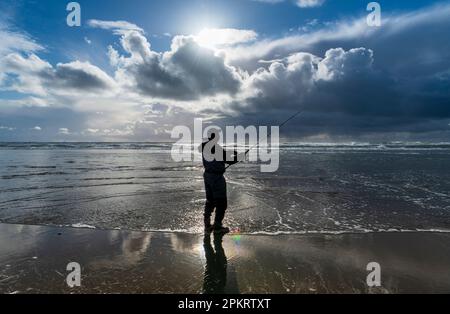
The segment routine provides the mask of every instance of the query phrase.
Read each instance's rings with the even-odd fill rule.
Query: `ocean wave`
[[[47,172],[35,172],[23,174],[18,174],[4,175],[0,177],[2,179],[6,180],[10,179],[23,178],[27,178],[33,176],[42,176],[61,175],[68,175],[69,173],[61,171],[51,172],[45,171]]]
[[[46,142],[0,142],[0,149],[23,150],[44,150],[71,149],[75,150],[90,149],[113,149],[136,150],[161,149],[165,151],[172,147],[172,143],[141,143],[125,142],[121,143],[103,142],[72,142],[68,143]]]
[[[446,142],[434,143],[412,142],[401,142],[379,143],[361,143],[351,142],[349,143],[284,143],[280,144],[280,148],[295,150],[345,150],[343,151],[353,150],[357,151],[359,150],[366,151],[364,150],[377,151],[386,151],[409,150],[450,150],[450,143]]]

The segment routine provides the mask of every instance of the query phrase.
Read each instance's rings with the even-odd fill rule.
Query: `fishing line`
[[[300,110],[286,120],[278,126],[280,128],[299,115],[304,111],[302,110]],[[236,162],[235,164],[238,164],[239,163],[245,160],[245,156],[247,155],[249,151],[258,146],[259,146],[259,138],[257,142],[257,143],[248,149],[246,151],[243,156],[244,157],[243,159]],[[230,164],[225,167],[225,170],[232,166],[234,164]],[[271,128],[267,137],[269,138],[271,135]]]

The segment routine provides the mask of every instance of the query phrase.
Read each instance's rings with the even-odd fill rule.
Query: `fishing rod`
[[[225,170],[232,166],[233,165],[241,162],[245,160],[245,156],[249,153],[248,152],[259,145],[259,138],[257,142],[257,143],[246,150],[246,151],[243,156],[244,157],[242,160],[238,160],[236,163],[227,165],[225,168]],[[279,128],[283,127],[286,124],[291,120],[298,116],[299,115],[304,111],[302,110],[300,110],[293,115],[289,117],[289,118],[279,125]],[[268,135],[269,138],[271,135],[271,129]]]

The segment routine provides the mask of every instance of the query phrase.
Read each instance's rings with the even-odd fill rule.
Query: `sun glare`
[[[215,48],[223,42],[225,38],[224,37],[223,33],[217,30],[219,29],[209,28],[203,28],[195,37],[195,41],[202,46],[210,48]]]
[[[244,30],[229,28],[203,28],[195,37],[196,40],[200,45],[211,48],[215,48],[223,46],[228,46],[251,41],[255,39],[257,35],[254,31],[250,30]]]

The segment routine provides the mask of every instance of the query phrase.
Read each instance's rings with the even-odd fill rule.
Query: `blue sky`
[[[293,29],[297,29],[316,19],[323,22],[358,17],[367,14],[366,6],[369,1],[354,0],[336,1],[325,1],[322,5],[305,9],[299,8],[291,1],[282,1],[278,3],[268,3],[263,1],[241,0],[172,0],[166,1],[130,0],[126,6],[122,0],[102,0],[88,1],[78,1],[82,9],[82,19],[85,21],[90,19],[130,21],[144,29],[148,35],[157,35],[150,38],[155,51],[165,51],[170,45],[170,39],[163,34],[185,35],[194,34],[206,27],[221,28],[252,29],[263,36],[278,37],[291,33]],[[7,11],[6,15],[14,26],[29,33],[39,42],[49,47],[48,56],[49,60],[55,62],[71,60],[67,54],[67,49],[77,49],[94,59],[97,51],[85,45],[84,36],[94,39],[100,45],[107,45],[115,39],[110,33],[95,31],[84,25],[79,29],[68,28],[66,24],[66,6],[69,1],[41,0],[42,1],[4,0],[2,5]],[[428,0],[413,0],[411,1],[378,1],[385,12],[407,12],[425,7],[433,2]]]
[[[82,11],[82,27],[67,27],[67,1],[4,0],[0,5],[0,125],[0,140],[165,140],[173,126],[200,117],[222,124],[274,124],[290,112],[304,107],[307,121],[286,131],[286,135],[294,138],[314,141],[327,140],[366,140],[381,141],[386,139],[423,140],[445,140],[449,134],[450,114],[448,92],[450,72],[449,55],[449,1],[378,1],[382,9],[382,27],[375,28],[365,25],[367,1],[299,0],[273,1],[232,0],[220,1],[210,0],[174,1],[116,0],[79,1]],[[221,37],[224,42],[212,43]]]

